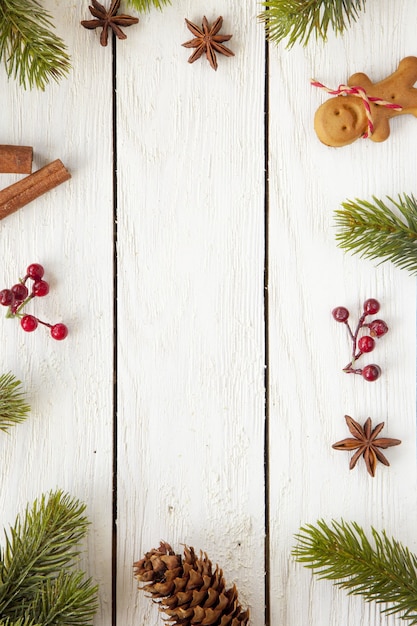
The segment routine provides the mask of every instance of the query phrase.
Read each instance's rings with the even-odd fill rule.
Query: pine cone
[[[236,587],[226,589],[222,570],[216,565],[214,572],[211,562],[203,551],[198,558],[193,548],[185,546],[183,559],[180,555],[176,555],[168,543],[161,542],[159,548],[147,552],[143,558],[134,564],[134,575],[138,581],[147,585],[139,588],[151,594],[153,601],[159,603],[161,610],[169,616],[167,622],[173,625],[190,626],[247,626],[249,618],[249,610],[243,611],[238,601],[238,593]]]

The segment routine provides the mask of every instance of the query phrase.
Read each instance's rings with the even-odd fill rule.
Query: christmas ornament
[[[30,174],[32,171],[33,148],[28,146],[0,145],[0,173]]]
[[[342,208],[335,211],[336,225],[339,229],[336,235],[336,240],[340,248],[372,260],[390,261],[399,268],[406,269],[412,274],[417,274],[417,199],[412,195],[403,194],[398,196],[398,200],[386,198],[392,205],[392,209],[382,200],[373,197],[373,203],[362,200],[348,201],[342,204]]]
[[[194,625],[229,626],[244,626],[248,624],[250,611],[242,609],[238,601],[238,593],[236,587],[226,588],[222,570],[216,565],[214,569],[206,553],[200,552],[199,558],[192,547],[184,547],[184,557],[175,553],[167,542],[161,542],[159,548],[147,552],[143,558],[134,564],[134,574],[137,580],[146,585],[139,588],[150,594],[153,600],[159,604],[160,609],[168,616],[167,621],[173,625],[190,626]]]
[[[391,117],[403,114],[410,114],[417,117],[417,89],[413,87],[417,80],[417,57],[406,57],[400,62],[397,70],[385,79],[373,84],[365,73],[357,73],[351,76],[346,85],[341,85],[335,90],[329,89],[313,79],[312,84],[335,96],[320,106],[315,115],[314,126],[317,135],[321,142],[331,147],[341,147],[349,144],[360,138],[369,138],[373,141],[380,142],[385,141],[390,133],[389,121]]]
[[[332,310],[332,315],[336,322],[345,324],[352,342],[352,347],[351,360],[343,369],[344,372],[357,374],[362,376],[366,380],[370,382],[375,381],[381,374],[381,370],[379,366],[374,364],[367,365],[362,369],[355,367],[357,361],[363,354],[372,352],[375,347],[375,340],[385,335],[388,331],[388,325],[382,320],[378,319],[370,321],[365,321],[369,315],[374,315],[380,311],[380,304],[375,298],[370,298],[365,301],[363,307],[363,312],[354,331],[352,329],[349,324],[349,312],[347,307],[339,306]],[[362,334],[359,338],[359,333],[365,329],[366,334]]]
[[[346,423],[353,437],[344,439],[332,445],[333,449],[347,451],[356,450],[350,461],[349,468],[352,469],[356,466],[358,459],[363,456],[368,472],[373,478],[375,475],[376,468],[378,460],[386,466],[390,465],[380,448],[384,449],[398,445],[402,442],[398,439],[386,438],[377,438],[385,424],[382,422],[372,429],[372,420],[368,417],[363,426],[346,414],[345,416]]]
[[[126,34],[122,31],[122,27],[124,28],[130,26],[139,22],[138,18],[123,14],[118,14],[120,6],[121,0],[112,0],[108,10],[100,3],[96,0],[91,0],[93,4],[89,6],[90,13],[94,16],[94,20],[85,20],[81,21],[81,25],[88,29],[103,28],[100,37],[100,42],[102,46],[107,46],[109,29],[112,30],[118,39],[127,39]]]
[[[326,41],[329,29],[338,35],[342,34],[351,23],[356,21],[360,12],[365,9],[365,0],[270,0],[262,3],[265,9],[259,16],[260,20],[265,23],[268,39],[277,44],[288,37],[287,48],[292,47],[297,41],[306,46],[313,33],[316,39]]]
[[[44,271],[43,266],[38,263],[33,263],[28,266],[25,277],[9,289],[2,289],[0,292],[0,305],[8,307],[6,318],[19,318],[22,329],[27,332],[33,332],[40,324],[50,329],[51,337],[57,340],[64,340],[68,334],[68,329],[65,324],[59,323],[53,325],[41,320],[35,316],[23,313],[23,310],[30,301],[36,297],[45,297],[49,292],[49,283],[43,279]],[[30,278],[32,281],[32,285],[30,293],[26,283]]]
[[[23,422],[26,418],[30,410],[30,406],[26,402],[22,390],[20,381],[11,373],[0,375],[0,430],[7,432],[11,426]]]
[[[185,48],[195,48],[193,54],[189,57],[188,62],[191,63],[200,58],[204,52],[209,63],[214,70],[217,70],[218,65],[217,63],[216,52],[229,57],[234,56],[233,52],[221,43],[231,40],[232,35],[218,35],[219,32],[222,27],[223,17],[218,17],[214,24],[210,27],[207,19],[204,15],[201,28],[186,19],[187,28],[191,31],[195,38],[182,44]]]
[[[297,544],[292,553],[296,561],[311,569],[318,578],[331,580],[337,587],[346,590],[348,594],[362,596],[366,602],[375,601],[380,607],[385,606],[380,610],[386,615],[395,614],[412,624],[417,624],[417,555],[412,553],[398,541],[388,537],[385,531],[379,533],[372,527],[370,540],[361,526],[355,522],[338,521],[333,520],[329,523],[320,519],[315,526],[309,524],[301,528],[296,536]]]
[[[70,69],[70,60],[65,44],[53,31],[52,17],[45,11],[37,0],[1,0],[0,5],[0,59],[4,64],[8,76],[16,79],[23,88],[37,88],[43,90],[51,79],[58,81],[67,75]]]
[[[71,175],[60,160],[58,159],[0,191],[0,220],[6,217],[62,183],[70,179]]]
[[[88,521],[84,514],[86,506],[59,490],[42,497],[34,502],[31,508],[27,507],[24,516],[18,516],[14,525],[5,535],[5,547],[0,554],[1,583],[0,588],[0,623],[6,626],[42,626],[64,624],[68,626],[86,625],[90,623],[97,609],[97,587],[83,573],[75,568],[79,552],[77,546],[87,533]]]

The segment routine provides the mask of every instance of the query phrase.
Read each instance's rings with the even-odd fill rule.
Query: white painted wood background
[[[59,487],[86,502],[91,525],[83,565],[100,585],[100,607],[95,626],[157,626],[162,618],[132,579],[132,562],[164,539],[180,552],[184,543],[206,551],[223,568],[227,583],[237,585],[242,604],[250,606],[252,626],[392,625],[396,620],[312,577],[290,555],[300,524],[342,518],[382,529],[417,551],[415,280],[403,271],[347,255],[336,247],[333,211],[346,199],[416,193],[417,120],[406,115],[393,121],[391,138],[381,145],[362,140],[338,151],[321,146],[313,131],[313,115],[325,96],[309,86],[310,77],[335,87],[359,70],[378,80],[392,72],[402,57],[416,54],[417,4],[412,0],[368,0],[366,12],[344,36],[302,47],[270,46],[267,66],[263,26],[256,20],[262,6],[252,0],[173,0],[172,6],[140,16],[140,24],[127,29],[128,40],[116,44],[114,67],[111,46],[101,48],[97,34],[81,28],[79,20],[88,18],[88,3],[44,0],[73,57],[71,77],[41,93],[23,91],[0,70],[1,142],[34,146],[35,169],[59,157],[71,171],[73,179],[0,223],[1,287],[11,286],[33,260],[44,264],[52,292],[35,309],[48,320],[67,322],[71,335],[62,343],[53,342],[42,329],[28,336],[11,320],[1,319],[2,371],[11,371],[23,381],[33,410],[28,420],[0,439],[1,521],[6,527],[25,506],[43,492]],[[375,358],[385,372],[373,385],[341,373],[350,348],[342,328],[333,322],[329,311],[342,303],[356,315],[365,297],[378,297],[391,332],[379,343]],[[367,417],[386,422],[385,435],[402,439],[402,446],[388,450],[391,468],[379,467],[373,480],[361,464],[349,473],[347,455],[330,449],[332,443],[347,436],[343,415],[347,413],[362,422]],[[183,18],[199,22],[205,14],[210,21],[222,14],[235,58],[220,57],[217,73],[204,60],[188,65],[189,51],[180,45],[190,37]],[[266,85],[268,89],[268,136],[264,128]],[[114,220],[116,216],[117,254],[114,268]],[[19,177],[2,175],[2,187]],[[113,112],[116,117],[116,143],[113,147]],[[113,184],[114,156],[117,160],[116,188]],[[264,265],[268,287],[264,301]]]

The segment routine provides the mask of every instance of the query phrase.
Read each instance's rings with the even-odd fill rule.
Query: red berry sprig
[[[380,309],[380,304],[375,298],[370,298],[365,301],[363,307],[363,312],[354,331],[351,328],[348,321],[350,315],[348,309],[342,306],[337,307],[332,311],[332,315],[335,321],[345,324],[352,342],[352,356],[351,360],[343,369],[344,372],[349,373],[359,374],[367,381],[372,382],[378,379],[381,374],[381,368],[375,364],[366,365],[361,369],[355,367],[356,361],[364,354],[370,353],[374,350],[376,343],[375,339],[378,339],[388,332],[388,327],[384,320],[377,319],[367,322],[366,320],[368,316],[377,314]],[[367,334],[360,334],[362,330]]]
[[[27,332],[33,332],[37,328],[39,324],[45,326],[50,329],[51,336],[56,340],[62,340],[66,338],[68,334],[68,328],[64,323],[50,324],[32,315],[24,313],[23,310],[30,301],[36,297],[45,297],[49,292],[49,283],[43,279],[44,273],[44,267],[38,263],[32,263],[27,268],[25,277],[9,289],[4,289],[0,291],[0,305],[8,307],[6,318],[16,318],[20,319],[20,324],[23,330]],[[26,283],[30,280],[32,281],[30,292]]]

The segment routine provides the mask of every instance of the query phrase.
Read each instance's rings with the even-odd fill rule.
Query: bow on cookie
[[[320,106],[315,115],[314,126],[317,135],[321,142],[328,146],[339,147],[352,143],[359,138],[369,138],[376,142],[381,142],[387,139],[390,133],[389,119],[394,116],[402,114],[410,114],[417,117],[417,89],[413,87],[417,80],[417,57],[409,57],[402,59],[396,71],[380,82],[373,83],[365,73],[357,73],[351,76],[346,85],[342,85],[336,90],[331,90],[316,81],[312,81],[312,85],[323,89],[328,93],[335,96]]]

